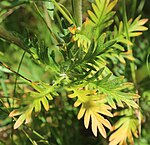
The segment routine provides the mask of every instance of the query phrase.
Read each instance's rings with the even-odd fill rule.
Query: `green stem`
[[[126,9],[126,1],[124,0],[123,1],[122,5],[123,3],[123,19],[125,27],[125,33],[126,37],[130,42],[130,38],[128,30],[127,18]],[[137,85],[136,76],[135,68],[135,64],[132,60],[132,62],[130,62],[130,65],[132,78],[135,88],[136,93],[138,93]],[[138,144],[140,145],[141,128],[141,117],[140,108],[139,108],[135,110],[135,113],[137,116],[139,124],[138,128],[139,136]],[[131,56],[133,56],[133,54],[132,47],[131,47],[128,45],[127,44],[128,51],[131,51]],[[139,99],[134,100],[138,103],[139,106]]]
[[[15,74],[27,81],[27,82],[32,83],[32,81],[20,74],[13,70],[8,66],[2,62],[0,60],[0,65],[1,65],[11,71]]]
[[[0,27],[0,38],[2,38],[10,42],[11,43],[12,43],[18,46],[27,52],[30,53],[29,49],[26,47],[22,40],[15,36],[11,33],[1,26]]]
[[[124,14],[123,19],[125,28],[124,26],[125,30],[126,39],[127,38],[130,42],[130,35],[129,37],[128,27],[127,22],[128,24],[127,20],[126,9],[126,4],[125,0],[123,0],[123,16]],[[131,73],[134,84],[136,87],[136,79],[135,66],[134,62],[130,62]],[[131,54],[129,55],[133,56],[132,48],[129,46],[131,45],[127,45],[128,51],[131,51]]]
[[[45,19],[39,9],[35,2],[33,2],[33,4],[38,14],[41,18],[48,29],[50,33],[53,37],[56,43],[58,43],[57,39],[51,28],[47,23]]]
[[[51,0],[54,4],[56,7],[61,13],[67,21],[71,24],[73,24],[73,22],[69,16],[67,14],[61,7],[55,0]]]
[[[82,0],[72,0],[72,4],[73,12],[77,26],[81,27],[82,23]]]
[[[137,0],[133,0],[132,3],[132,9],[131,7],[132,11],[131,17],[134,18],[136,10],[137,4]]]

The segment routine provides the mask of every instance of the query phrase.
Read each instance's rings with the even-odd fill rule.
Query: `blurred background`
[[[31,125],[32,131],[27,129],[28,136],[29,135],[41,145],[48,143],[46,141],[41,139],[34,131],[35,130],[48,140],[51,145],[84,145],[82,144],[91,145],[106,145],[109,143],[99,135],[96,139],[91,132],[90,129],[86,130],[83,125],[83,120],[78,121],[76,117],[78,110],[69,104],[73,104],[72,100],[68,100],[65,93],[62,92],[61,97],[58,97],[54,102],[51,111],[45,113],[44,111],[41,113],[33,120],[34,124]],[[48,29],[34,6],[32,1],[28,0],[0,0],[0,36],[3,37],[3,32],[2,27],[24,42],[32,45],[32,41],[36,42],[40,40],[40,46],[42,47],[47,46],[53,48],[53,41]],[[138,84],[138,89],[141,96],[140,100],[140,104],[142,115],[142,132],[140,140],[141,145],[150,145],[150,96],[150,31],[148,30],[139,37],[134,40],[135,44],[133,47],[133,53],[135,58],[136,70],[136,77]],[[54,72],[47,71],[47,70],[42,64],[40,65],[31,58],[30,54],[24,54],[24,50],[16,45],[1,38],[0,41],[0,61],[6,64],[15,71],[17,71],[21,60],[21,67],[19,73],[24,76],[34,81],[42,80],[40,81],[50,82]],[[7,110],[4,106],[9,106],[10,99],[4,105],[0,100],[0,145],[27,145],[31,144],[26,134],[19,129],[12,132],[12,120],[8,116]],[[134,20],[137,16],[142,15],[142,18],[146,18],[150,19],[150,0],[126,0],[127,15],[128,19],[133,18]],[[0,66],[0,97],[7,100],[14,92],[16,75],[15,75],[10,71]],[[43,0],[39,1],[36,0],[39,10],[55,34],[61,33],[61,27],[59,27],[59,23],[57,17],[53,12],[54,6],[48,2]],[[131,80],[130,76],[129,65],[124,66],[124,65],[117,62],[116,65],[119,66],[119,70],[113,65],[111,69],[116,73],[123,74],[130,80]],[[16,88],[16,94],[18,97],[23,95],[27,88],[23,83],[21,79],[18,79],[18,84]],[[87,10],[92,8],[90,4],[94,0],[83,0],[83,22],[87,16]],[[62,4],[72,13],[71,0],[57,0]],[[118,4],[116,8],[118,14],[118,18],[122,21],[122,7],[121,0],[119,0]],[[58,52],[56,60],[61,62],[61,57]],[[11,134],[16,142],[12,142],[10,138]],[[146,26],[150,28],[149,20]],[[138,145],[138,138],[135,142],[135,145]],[[116,24],[117,22],[117,18],[115,18]]]

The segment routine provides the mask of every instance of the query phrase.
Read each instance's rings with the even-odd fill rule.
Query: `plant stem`
[[[61,13],[67,21],[71,24],[73,24],[73,22],[66,12],[62,9],[60,5],[54,0],[51,0],[54,4],[56,7]]]
[[[123,0],[123,4],[122,2],[123,6],[123,18],[125,29],[125,33],[126,37],[130,42],[130,38],[128,30],[127,20],[126,7],[126,0]],[[132,60],[132,62],[130,62],[131,73],[133,82],[135,87],[135,92],[138,93],[137,86],[136,75],[135,68],[135,64]],[[139,133],[139,139],[138,144],[140,145],[141,128],[141,115],[140,110],[139,108],[135,110],[135,115],[136,113],[139,123],[138,131]],[[133,56],[132,46],[131,48],[128,44],[127,47],[128,51],[131,51],[131,56]],[[137,104],[139,105],[139,99],[136,99]]]
[[[30,83],[32,83],[32,81],[25,77],[13,70],[8,66],[2,62],[0,60],[0,64],[6,68],[11,71],[25,80]]]
[[[82,23],[82,0],[72,0],[72,4],[73,12],[77,26],[81,27]]]
[[[18,46],[27,52],[30,53],[29,49],[26,47],[22,40],[15,36],[11,33],[1,26],[0,27],[0,38],[2,38],[10,42],[11,43],[12,43]]]

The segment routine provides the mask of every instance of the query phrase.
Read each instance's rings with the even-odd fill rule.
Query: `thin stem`
[[[58,43],[57,39],[51,28],[50,28],[45,19],[41,13],[38,7],[34,1],[33,3],[35,8],[37,12],[41,18],[48,29],[50,33],[53,37],[56,43]]]
[[[67,14],[61,7],[55,0],[51,0],[54,4],[56,7],[61,13],[67,21],[71,24],[73,24],[73,22],[69,16]]]
[[[32,83],[32,81],[25,77],[13,70],[8,66],[2,62],[0,62],[0,64],[11,71],[25,80],[31,83]]]
[[[17,73],[19,73],[21,66],[22,62],[26,52],[24,50],[24,52],[19,63],[18,70],[17,68]],[[16,85],[14,85],[13,98],[15,97],[16,89],[17,82],[18,76],[17,74],[16,76],[14,84]],[[13,100],[13,106],[14,104],[14,98]]]
[[[129,35],[127,21],[126,6],[126,1],[124,0],[123,1],[122,5],[123,3],[123,19],[125,27],[125,33],[126,37],[130,42],[130,37]],[[133,62],[130,62],[131,73],[133,82],[135,87],[135,92],[138,93],[136,78],[135,65],[136,64],[132,61]],[[137,116],[139,124],[138,130],[139,134],[139,138],[138,143],[140,145],[141,128],[141,119],[140,106],[139,108],[135,110],[135,113]],[[133,56],[132,46],[131,48],[128,44],[127,47],[128,51],[131,51],[131,56]],[[139,99],[136,99],[137,104],[139,105]]]
[[[124,14],[123,19],[125,27],[125,33],[126,37],[130,42],[130,35],[129,37],[128,27],[127,22],[128,24],[127,20],[126,9],[126,4],[125,0],[123,0],[123,16]],[[134,84],[136,87],[136,79],[135,66],[134,62],[130,62],[131,73]],[[130,45],[127,45],[128,51],[131,51],[131,54],[129,55],[133,56],[132,47],[131,49]]]
[[[18,75],[16,75],[14,87],[13,93],[13,97],[12,108],[14,107],[14,98],[15,96],[17,83]],[[19,73],[22,62],[26,52],[24,50],[24,52],[21,58],[17,71],[17,73]],[[13,138],[14,132],[13,124],[11,129],[12,130],[11,133],[12,144],[14,142]],[[13,123],[13,118],[12,120],[12,125]]]
[[[24,129],[22,129],[23,132],[30,141],[32,144],[33,145],[37,145],[37,144],[34,140],[33,141]]]

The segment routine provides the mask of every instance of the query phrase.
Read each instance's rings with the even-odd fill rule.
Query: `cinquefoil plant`
[[[31,5],[34,6],[35,11],[44,23],[50,33],[49,42],[48,46],[44,40],[41,41],[37,36],[30,37],[23,41],[3,28],[0,29],[0,37],[9,41],[22,48],[25,52],[30,54],[31,58],[39,65],[45,69],[49,74],[48,82],[41,81],[35,82],[18,73],[13,71],[15,73],[25,80],[26,84],[28,85],[28,89],[23,92],[25,97],[17,98],[20,101],[10,101],[10,105],[14,108],[7,108],[13,110],[9,115],[15,121],[14,128],[15,130],[24,124],[33,123],[31,120],[37,116],[34,116],[41,113],[43,108],[47,111],[51,112],[51,108],[55,106],[54,102],[59,97],[63,97],[61,92],[65,92],[66,96],[74,100],[74,107],[79,107],[79,111],[77,117],[79,119],[83,118],[85,128],[91,127],[92,132],[96,136],[100,133],[105,138],[107,137],[107,133],[111,133],[109,140],[109,145],[117,145],[134,144],[133,136],[137,137],[140,133],[140,121],[141,123],[140,111],[138,107],[138,100],[139,96],[136,92],[134,73],[134,58],[132,52],[132,38],[140,35],[147,29],[144,25],[147,21],[147,19],[141,19],[141,15],[134,19],[127,20],[125,5],[125,0],[122,1],[123,5],[123,20],[116,22],[115,19],[119,19],[116,14],[114,7],[119,3],[118,0],[96,0],[91,3],[91,10],[88,10],[86,19],[82,22],[82,0],[72,0],[72,13],[62,5],[54,0],[49,1],[43,1],[42,6],[36,1],[30,2]],[[133,82],[127,82],[127,79],[122,76],[116,76],[111,66],[116,64],[116,61],[125,65],[126,60],[130,61]],[[3,66],[12,71],[8,66],[1,62]],[[115,124],[116,116],[120,116],[118,121]],[[35,141],[31,140],[32,144],[37,144]],[[43,9],[47,11],[44,14]],[[16,98],[11,98],[15,100]]]

